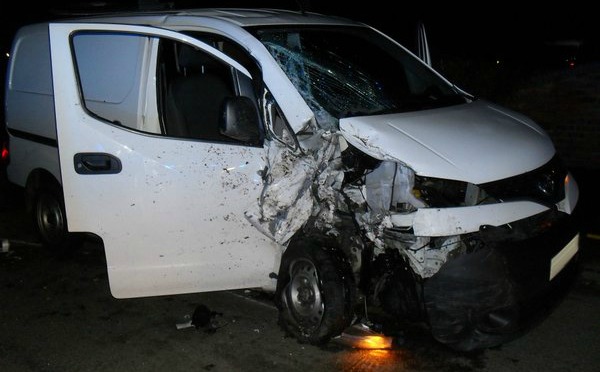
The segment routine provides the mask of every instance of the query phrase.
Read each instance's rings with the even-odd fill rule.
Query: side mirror
[[[254,144],[260,143],[261,139],[261,133],[259,127],[259,120],[258,113],[254,104],[250,98],[242,96],[227,97],[223,104],[220,127],[221,134],[231,138],[245,143]]]

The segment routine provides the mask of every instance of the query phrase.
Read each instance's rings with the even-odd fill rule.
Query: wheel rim
[[[317,269],[311,261],[304,259],[298,259],[290,264],[290,277],[291,279],[286,291],[287,301],[293,316],[301,326],[313,328],[320,325],[324,311],[324,306]]]
[[[36,216],[38,228],[43,239],[51,243],[55,243],[61,240],[64,233],[64,216],[60,204],[56,199],[42,193],[39,198],[37,205]]]

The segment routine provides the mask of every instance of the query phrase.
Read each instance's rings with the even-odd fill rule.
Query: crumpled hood
[[[437,109],[414,112],[384,115],[345,118],[340,120],[340,129],[345,139],[351,144],[367,154],[377,159],[399,161],[411,167],[418,175],[464,181],[479,184],[509,177],[535,169],[550,160],[556,151],[548,135],[534,122],[522,115],[490,103],[480,100],[470,103]]]

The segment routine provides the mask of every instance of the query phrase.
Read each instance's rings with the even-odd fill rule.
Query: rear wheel
[[[280,270],[276,300],[279,310],[279,317],[282,328],[301,342],[307,342],[313,344],[322,344],[341,333],[352,321],[352,302],[353,281],[347,266],[331,252],[314,244],[308,243],[302,243],[289,248],[285,253]]]
[[[58,187],[43,187],[37,191],[34,201],[33,210],[34,225],[44,245],[56,253],[63,254],[70,250],[72,246],[72,240],[67,228],[66,216],[62,192]]]

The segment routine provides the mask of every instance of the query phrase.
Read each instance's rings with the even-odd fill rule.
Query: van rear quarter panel
[[[21,28],[16,36],[11,53],[7,77],[5,110],[6,124],[9,131],[11,158],[7,171],[9,179],[16,184],[24,186],[30,172],[35,169],[42,168],[49,171],[60,181],[58,158],[58,148],[37,142],[35,138],[44,140],[48,143],[56,140],[56,131],[48,29],[48,24],[37,24]]]
[[[9,137],[10,145],[10,162],[7,169],[7,175],[10,181],[15,184],[20,186],[25,187],[29,176],[35,169],[43,169],[51,173],[60,184],[61,178],[60,168],[58,160],[58,148],[38,143],[22,138],[12,136]]]
[[[23,27],[18,33],[14,43],[9,66],[6,99],[6,119],[8,128],[14,129],[56,140],[56,135],[50,55],[50,50],[47,24]]]

